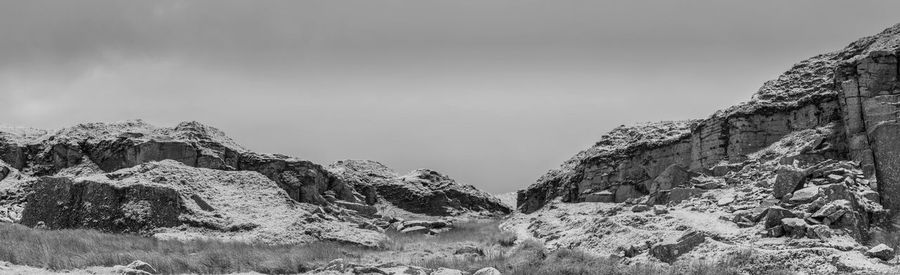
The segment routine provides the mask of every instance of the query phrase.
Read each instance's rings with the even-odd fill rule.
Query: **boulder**
[[[158,273],[157,270],[147,263],[142,261],[136,260],[126,266],[126,268],[143,271],[146,272],[150,274],[154,274]]]
[[[822,225],[812,225],[807,227],[807,237],[809,238],[826,240],[833,236],[833,232],[828,226]]]
[[[782,198],[786,195],[794,192],[803,182],[807,175],[804,170],[791,166],[780,166],[776,171],[776,176],[773,191],[774,198]]]
[[[782,225],[783,219],[788,218],[793,218],[797,216],[790,211],[786,209],[779,207],[769,207],[765,212],[765,221],[764,228],[768,229],[769,228],[778,227]]]
[[[500,271],[493,267],[485,267],[487,268],[483,268],[475,272],[473,275],[502,275],[502,273]]]
[[[882,260],[887,261],[891,260],[894,256],[895,250],[884,244],[880,244],[866,251],[866,255],[870,257],[877,258]]]
[[[811,218],[816,219],[820,221],[826,225],[830,225],[836,222],[845,214],[853,210],[850,202],[846,200],[837,200],[829,203],[822,207],[817,211],[810,216]]]
[[[794,238],[802,238],[807,236],[807,230],[808,226],[806,222],[802,219],[796,218],[785,218],[781,220],[783,229],[785,234],[790,236]]]
[[[803,188],[799,190],[795,191],[789,200],[791,203],[800,204],[809,203],[815,200],[819,196],[820,192],[820,188],[817,186],[811,186],[809,187]]]
[[[650,254],[663,262],[670,263],[674,262],[679,256],[689,252],[694,248],[704,242],[706,237],[701,232],[695,231],[691,231],[686,233],[674,241],[663,242],[654,246],[650,249]]]

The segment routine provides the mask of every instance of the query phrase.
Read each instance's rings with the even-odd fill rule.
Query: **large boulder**
[[[891,260],[894,256],[895,250],[884,244],[880,244],[874,247],[873,247],[866,252],[866,256],[877,258],[882,260],[887,261]]]
[[[806,172],[802,169],[791,166],[781,166],[776,171],[776,176],[773,191],[774,198],[781,198],[788,194],[790,194],[797,190],[801,185],[806,177]]]
[[[406,175],[400,175],[382,164],[374,161],[356,160],[346,160],[336,162],[329,167],[330,171],[339,177],[339,179],[359,190],[373,189],[375,194],[379,198],[402,209],[415,213],[439,216],[465,214],[463,213],[509,214],[512,210],[497,198],[470,185],[459,184],[450,177],[435,171],[426,169],[416,170]],[[367,202],[374,199],[366,197]]]
[[[703,233],[696,231],[692,231],[684,234],[676,240],[664,242],[653,246],[650,250],[650,254],[660,260],[667,263],[672,263],[680,256],[691,251],[694,248],[704,242],[706,237]]]

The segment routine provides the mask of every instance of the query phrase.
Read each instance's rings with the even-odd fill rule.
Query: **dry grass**
[[[271,274],[300,273],[317,268],[334,259],[341,258],[354,263],[368,254],[382,252],[356,246],[333,243],[320,243],[292,246],[276,246],[216,241],[165,241],[140,236],[102,233],[90,230],[39,230],[12,224],[0,224],[0,259],[15,264],[58,270],[80,269],[95,266],[125,265],[137,259],[148,262],[163,273],[231,273],[252,271]],[[476,243],[485,253],[484,257],[474,256],[440,257],[403,263],[431,268],[444,267],[472,272],[485,267],[495,267],[505,274],[521,275],[530,274],[628,275],[673,274],[723,275],[740,274],[737,267],[746,264],[749,253],[739,253],[724,261],[712,263],[700,262],[684,265],[621,265],[619,260],[596,256],[576,250],[562,249],[551,252],[545,249],[543,243],[533,240],[523,240],[513,247],[515,235],[500,230],[496,222],[486,223],[458,223],[454,229],[436,236],[412,235],[389,232],[393,240],[383,243],[382,250],[403,250],[415,243],[452,245],[456,243]]]
[[[294,246],[274,246],[216,241],[165,241],[133,235],[108,234],[90,230],[38,230],[18,225],[0,223],[0,260],[8,261],[14,264],[38,267],[54,270],[67,270],[98,266],[124,265],[138,259],[149,263],[162,273],[225,273],[254,271],[264,273],[297,273],[310,270],[315,264],[326,262],[334,258],[357,259],[363,248],[333,243],[322,243]]]

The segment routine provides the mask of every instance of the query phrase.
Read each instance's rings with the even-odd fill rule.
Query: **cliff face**
[[[673,165],[701,173],[721,173],[747,160],[748,156],[772,144],[793,132],[824,127],[839,128],[836,133],[823,137],[815,156],[799,154],[790,157],[801,160],[807,158],[848,159],[860,162],[867,176],[877,177],[881,194],[887,208],[900,210],[900,200],[890,198],[889,194],[900,192],[900,125],[897,121],[900,108],[897,53],[900,48],[900,24],[873,36],[861,39],[838,51],[817,56],[800,62],[776,79],[765,83],[750,101],[718,112],[705,120],[656,123],[616,128],[593,147],[578,154],[557,170],[550,171],[527,189],[519,191],[517,200],[520,212],[531,213],[556,198],[566,202],[598,201],[621,202],[629,198],[650,194],[650,188],[664,170]]]

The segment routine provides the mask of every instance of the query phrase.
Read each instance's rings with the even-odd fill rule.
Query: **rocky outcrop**
[[[62,170],[83,164],[88,160],[107,173],[153,161],[175,160],[189,166],[229,171],[253,171],[261,173],[275,182],[297,201],[319,204],[327,204],[322,195],[327,191],[333,191],[339,199],[352,202],[359,202],[357,193],[321,166],[311,162],[280,155],[259,154],[243,148],[218,129],[195,122],[185,122],[171,128],[158,127],[137,120],[115,123],[94,123],[82,124],[52,132],[34,129],[12,128],[0,128],[0,158],[17,169],[34,176],[45,176],[55,174]]]
[[[68,178],[44,178],[38,181],[29,197],[23,213],[21,223],[28,226],[52,229],[75,228],[89,228],[102,229],[106,231],[140,233],[163,227],[176,227],[183,223],[178,217],[188,212],[181,197],[174,189],[162,186],[142,185],[117,186],[107,183],[95,182],[87,180],[76,182]]]
[[[172,160],[150,162],[108,173],[72,178],[42,177],[33,184],[22,214],[21,224],[52,229],[87,228],[108,232],[153,235],[163,238],[190,238],[201,236],[278,244],[303,243],[318,240],[331,240],[375,246],[385,237],[379,231],[359,228],[357,216],[334,210],[324,211],[316,205],[295,202],[273,181],[256,172],[230,171],[191,167]]]
[[[330,171],[338,176],[340,180],[348,183],[356,190],[366,190],[365,200],[370,202],[382,200],[395,206],[410,212],[435,216],[456,215],[468,213],[482,213],[492,215],[510,214],[511,209],[493,196],[479,190],[472,186],[459,184],[451,178],[433,170],[421,169],[413,171],[406,175],[400,175],[389,168],[378,162],[361,160],[346,160],[336,162],[329,167]]]
[[[900,49],[900,24],[874,36],[863,38],[838,51],[821,55],[802,61],[774,80],[765,83],[750,101],[718,112],[707,119],[695,121],[653,123],[615,129],[594,146],[578,154],[557,170],[551,171],[518,195],[518,210],[528,213],[536,210],[556,197],[565,202],[585,202],[589,195],[604,192],[616,194],[616,201],[660,191],[645,187],[664,169],[675,163],[693,171],[714,174],[728,169],[714,169],[744,162],[753,154],[793,133],[825,127],[835,129],[817,141],[817,145],[806,152],[783,152],[792,160],[814,163],[827,159],[851,159],[861,163],[865,176],[879,180],[878,190],[887,209],[900,210],[900,200],[891,195],[900,192],[900,119],[900,85],[897,54]]]

